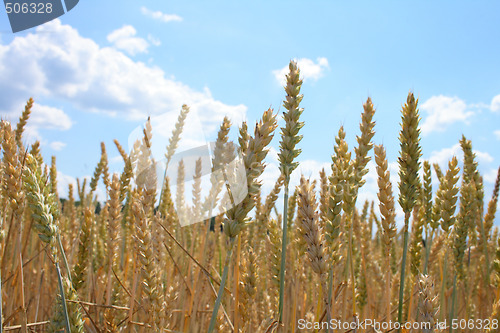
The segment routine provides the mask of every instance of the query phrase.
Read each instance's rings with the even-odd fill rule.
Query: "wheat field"
[[[69,185],[68,198],[58,198],[56,157],[44,162],[39,142],[27,143],[22,134],[29,119],[34,100],[29,99],[17,123],[1,122],[1,211],[0,220],[1,332],[397,332],[497,332],[500,318],[500,240],[495,221],[500,181],[500,168],[493,193],[485,193],[471,141],[464,137],[459,141],[463,154],[450,160],[446,171],[421,158],[418,101],[410,91],[401,110],[401,121],[398,184],[392,184],[384,146],[373,143],[376,113],[370,97],[363,106],[356,148],[348,147],[345,129],[339,128],[331,154],[331,167],[310,179],[302,175],[299,186],[291,187],[290,178],[297,168],[301,137],[301,75],[296,63],[291,61],[287,75],[282,128],[278,132],[278,114],[268,108],[254,127],[244,122],[239,129],[237,146],[244,168],[245,194],[239,202],[221,194],[232,176],[228,170],[223,177],[211,177],[210,194],[201,193],[201,160],[197,166],[192,188],[184,187],[184,166],[179,164],[175,192],[168,179],[157,178],[151,153],[151,123],[146,123],[142,139],[127,153],[117,140],[114,147],[101,146],[102,155],[90,181],[79,180],[76,187]],[[280,141],[279,161],[281,173],[270,193],[262,193],[260,177],[265,169],[270,142],[276,134]],[[225,168],[235,145],[228,140],[231,123],[226,117],[220,126],[211,168]],[[378,202],[358,202],[357,196],[364,183],[370,159],[375,162],[378,179]],[[188,106],[183,106],[164,155],[170,162],[181,137]],[[109,173],[108,149],[117,149],[124,161],[122,173]],[[217,216],[206,215],[207,208],[223,204],[232,203]],[[101,181],[106,191],[106,201],[97,201],[96,190]],[[396,224],[398,205],[404,214],[401,228]],[[181,227],[180,218],[203,221]],[[185,201],[186,192],[192,192],[192,202]],[[438,187],[432,185],[433,174],[439,181]]]

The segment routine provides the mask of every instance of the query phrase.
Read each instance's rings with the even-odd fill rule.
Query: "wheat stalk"
[[[267,147],[272,139],[274,131],[277,128],[276,117],[270,108],[263,115],[261,120],[256,125],[253,137],[248,137],[248,147],[243,156],[243,160],[247,173],[247,179],[248,193],[244,200],[227,211],[223,226],[224,232],[229,238],[230,244],[227,251],[221,283],[217,296],[209,326],[208,332],[211,333],[215,327],[218,312],[227,278],[228,269],[234,246],[234,241],[239,234],[248,224],[247,214],[252,210],[255,205],[255,197],[259,192],[261,184],[258,178],[264,170],[264,166],[263,162],[268,152]]]
[[[55,211],[58,209],[54,203],[54,196],[45,185],[45,181],[42,177],[41,170],[36,161],[31,155],[28,155],[23,177],[29,206],[33,213],[32,216],[35,222],[34,226],[39,233],[38,235],[43,242],[49,245],[51,255],[55,263],[58,279],[60,291],[60,298],[64,320],[64,325],[68,332],[80,332],[82,327],[79,313],[74,311],[68,312],[65,295],[65,290],[59,266],[57,243],[58,243],[58,229],[53,217],[58,215]],[[71,284],[66,289],[72,289]],[[60,246],[59,250],[62,250],[62,246]]]
[[[125,164],[120,174],[111,174],[105,144],[101,145],[99,162],[90,183],[86,178],[68,186],[68,199],[58,197],[58,168],[55,157],[44,163],[40,142],[22,142],[24,129],[29,126],[30,100],[15,127],[5,120],[0,122],[1,153],[0,170],[0,245],[2,285],[0,304],[1,330],[60,332],[69,328],[72,332],[198,332],[210,330],[244,332],[298,331],[301,318],[323,324],[335,319],[351,322],[373,318],[381,322],[395,319],[399,292],[403,287],[405,321],[432,324],[422,331],[436,331],[437,318],[451,320],[484,318],[499,319],[500,251],[499,229],[495,225],[500,176],[496,180],[491,199],[484,210],[484,185],[471,141],[463,136],[459,142],[464,154],[463,169],[453,157],[445,170],[433,165],[440,184],[433,196],[432,163],[420,161],[417,102],[411,93],[404,108],[401,136],[399,202],[412,231],[405,242],[405,229],[397,234],[395,200],[389,172],[389,152],[381,145],[374,146],[378,202],[368,201],[357,205],[357,193],[365,181],[374,130],[374,108],[369,98],[364,105],[356,148],[350,153],[343,126],[336,137],[330,172],[322,170],[318,174],[299,175],[300,186],[291,189],[284,208],[276,204],[286,180],[285,167],[272,182],[270,193],[262,193],[263,172],[268,151],[277,123],[272,110],[267,110],[253,130],[243,123],[239,129],[239,152],[229,138],[231,123],[227,117],[222,122],[212,154],[212,188],[208,194],[203,191],[201,180],[205,165],[196,160],[192,190],[193,207],[186,198],[182,165],[177,194],[168,178],[163,181],[160,205],[156,206],[156,162],[151,153],[153,122],[149,119],[129,155],[117,141],[114,142]],[[184,217],[199,220],[213,207],[227,210],[199,225],[180,227],[176,207],[184,206]],[[293,170],[297,165],[297,147],[281,137],[282,158]],[[282,132],[299,136],[291,113],[288,109]],[[241,157],[245,172],[237,174],[226,166]],[[102,178],[106,191],[106,197],[96,198],[97,185]],[[280,324],[279,302],[281,281],[285,286]],[[246,182],[248,192],[242,197],[234,185]],[[283,251],[283,228],[289,239],[287,250]],[[60,270],[65,252],[69,254],[67,268]],[[406,268],[412,271],[403,279],[399,276]],[[234,193],[244,201],[231,203]],[[178,130],[171,139],[171,143],[181,138]],[[224,184],[231,184],[227,192],[221,195]],[[404,257],[405,246],[407,250],[409,268]]]
[[[26,124],[29,119],[34,102],[33,98],[30,98],[27,102],[24,111],[23,111],[21,116],[18,121],[15,133],[15,139],[20,151],[24,150],[22,142],[22,136],[24,132]]]
[[[403,300],[405,280],[406,261],[408,238],[408,232],[410,215],[413,208],[417,201],[419,184],[418,173],[420,166],[420,162],[421,150],[419,141],[420,129],[418,128],[420,119],[419,113],[417,108],[418,100],[415,99],[414,95],[410,92],[407,98],[407,102],[402,109],[402,128],[399,139],[401,146],[400,156],[398,162],[400,167],[399,174],[400,179],[399,186],[399,203],[402,208],[405,215],[403,250],[403,254],[401,268],[398,315],[398,321],[401,325],[403,317]]]
[[[302,151],[295,146],[301,141],[302,136],[298,134],[304,123],[299,121],[300,116],[304,110],[298,106],[302,100],[303,96],[299,94],[302,84],[302,80],[300,77],[300,69],[295,61],[289,62],[289,72],[286,76],[287,82],[285,88],[287,95],[283,105],[287,111],[282,114],[285,121],[285,126],[281,130],[282,139],[280,142],[280,151],[278,155],[281,171],[284,176],[284,205],[283,228],[281,261],[280,278],[280,286],[278,312],[278,320],[281,325],[283,318],[284,295],[285,287],[286,250],[288,239],[287,231],[288,229],[287,209],[288,201],[290,176],[294,169],[298,166],[298,162],[294,161]]]
[[[307,256],[312,270],[318,275],[322,285],[323,297],[327,313],[327,322],[330,322],[330,302],[328,296],[327,283],[328,261],[328,256],[325,249],[321,228],[318,221],[317,204],[314,192],[314,184],[302,177],[301,177],[298,195],[298,212],[297,217],[299,233],[305,244]]]
[[[380,202],[379,207],[381,215],[382,215],[381,224],[383,228],[383,241],[385,246],[386,266],[390,267],[390,251],[394,239],[397,233],[396,223],[395,221],[396,213],[394,205],[394,198],[392,192],[392,185],[390,181],[390,174],[388,168],[388,164],[384,147],[379,145],[374,147],[375,156],[375,160],[377,167],[378,180],[377,181],[379,189],[378,196]],[[386,320],[389,320],[391,316],[391,273],[390,269],[386,269]]]

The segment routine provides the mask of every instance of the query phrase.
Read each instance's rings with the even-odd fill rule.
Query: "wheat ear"
[[[430,250],[431,250],[433,237],[433,232],[431,224],[432,218],[432,183],[431,166],[428,161],[424,161],[423,166],[423,184],[421,196],[422,200],[422,206],[424,218],[424,224],[426,232],[425,245],[425,258],[424,263],[423,274],[427,274]]]
[[[286,110],[283,115],[285,122],[285,126],[281,130],[282,139],[280,142],[280,151],[278,155],[281,171],[285,178],[284,183],[284,203],[282,248],[281,259],[280,282],[279,305],[279,316],[278,320],[281,325],[282,322],[284,301],[285,277],[287,237],[288,222],[287,215],[287,210],[289,191],[290,176],[294,169],[298,166],[298,162],[294,161],[302,151],[295,146],[301,141],[302,136],[298,134],[304,123],[298,120],[304,109],[299,107],[303,97],[300,93],[302,82],[300,75],[300,71],[296,62],[292,60],[289,65],[289,72],[286,76],[287,82],[285,88],[287,95],[283,104]]]
[[[318,218],[316,197],[314,191],[314,184],[307,180],[302,176],[300,182],[298,194],[298,207],[297,220],[299,233],[305,244],[308,261],[313,271],[318,275],[321,282],[324,301],[327,313],[327,322],[330,322],[330,302],[328,296],[327,280],[328,264],[328,257],[324,245],[322,230],[319,224]]]
[[[163,181],[161,189],[159,202],[158,206],[162,207],[163,192],[164,192],[167,180],[167,177],[166,177],[168,166],[176,150],[181,139],[181,135],[184,127],[185,121],[190,109],[187,105],[183,104],[179,115],[176,123],[172,132],[172,136],[170,137],[168,146],[166,147],[167,151],[165,155],[166,160],[164,176],[163,177]]]
[[[459,176],[459,172],[458,161],[456,157],[453,157],[449,164],[449,166],[445,176],[442,177],[441,183],[436,195],[439,204],[438,209],[440,213],[441,221],[440,225],[445,235],[444,247],[444,262],[442,282],[440,298],[440,308],[443,308],[445,287],[447,279],[447,272],[448,254],[450,246],[449,241],[450,230],[455,223],[456,217],[454,216],[456,208],[456,204],[458,199],[457,195],[459,191],[458,187],[456,186]],[[440,315],[441,319],[444,317],[444,311],[442,311]],[[455,289],[456,278],[453,285]]]
[[[59,242],[59,249],[63,252],[58,235],[59,232],[54,217],[58,208],[54,203],[53,195],[46,186],[46,179],[43,179],[41,169],[38,165],[36,160],[30,155],[28,155],[26,165],[23,171],[23,176],[24,184],[27,195],[28,204],[33,213],[32,216],[35,223],[34,226],[39,233],[38,235],[43,242],[49,245],[50,253],[53,258],[57,272],[60,292],[62,311],[64,318],[64,325],[68,332],[76,332],[80,332],[83,328],[81,325],[80,316],[76,313],[72,312],[70,318],[68,311],[65,295],[65,288],[60,270],[57,247]]]
[[[387,264],[386,275],[386,321],[390,320],[391,316],[391,282],[392,280],[390,266],[390,252],[394,238],[396,237],[397,231],[395,220],[396,213],[394,205],[394,198],[392,192],[392,185],[390,179],[390,174],[388,168],[388,164],[384,147],[381,145],[377,145],[374,149],[377,174],[378,174],[378,181],[377,179],[379,190],[378,195],[380,212],[382,217],[381,220],[383,234],[382,235],[382,239],[385,246],[386,266]]]
[[[422,328],[422,333],[430,333],[434,332],[434,328],[436,323],[436,317],[439,310],[437,307],[437,297],[434,293],[434,286],[431,277],[427,275],[420,275],[418,283],[418,291],[419,295],[418,306],[418,319],[421,324],[426,324]]]
[[[402,109],[402,128],[399,139],[401,146],[400,156],[398,159],[400,169],[399,174],[400,177],[399,188],[400,193],[399,198],[399,203],[402,208],[405,215],[403,254],[401,268],[398,315],[398,321],[401,325],[403,317],[403,301],[405,281],[406,260],[409,234],[408,232],[410,215],[417,200],[419,184],[418,173],[420,167],[420,163],[419,159],[421,155],[419,122],[420,118],[417,107],[418,101],[410,91],[406,103]]]
[[[500,168],[499,166],[492,196],[488,204],[487,211],[484,218],[484,224],[486,237],[489,239],[490,237],[490,232],[492,228],[496,213],[499,194],[500,184]]]
[[[347,152],[348,148],[344,138],[346,134],[342,126],[340,127],[338,135],[335,139],[336,143],[334,147],[335,154],[331,156],[332,162],[331,166],[332,172],[329,178],[329,184],[328,205],[326,213],[325,229],[326,233],[326,243],[328,246],[331,259],[330,266],[328,288],[328,299],[332,300],[334,267],[341,260],[341,254],[342,244],[341,240],[342,234],[342,202],[344,194],[345,181],[343,177],[350,162],[344,163],[349,156]]]
[[[247,172],[246,177],[247,179],[248,193],[244,200],[227,211],[223,226],[224,232],[229,238],[229,247],[227,251],[221,282],[213,310],[209,326],[208,333],[213,332],[216,323],[218,311],[221,303],[234,245],[234,241],[239,234],[248,224],[247,214],[255,207],[255,198],[260,191],[261,184],[258,178],[264,170],[265,166],[263,162],[269,150],[267,147],[272,139],[275,130],[277,126],[276,115],[273,114],[272,109],[268,109],[263,115],[261,120],[256,125],[253,137],[248,137],[248,148],[243,154],[243,161]]]
[[[27,102],[21,116],[18,121],[15,133],[15,139],[20,151],[23,151],[22,136],[25,129],[25,127],[30,116],[34,102],[33,98],[30,98]]]

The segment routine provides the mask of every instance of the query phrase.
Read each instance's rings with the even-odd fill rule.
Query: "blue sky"
[[[81,0],[77,7],[59,19],[17,34],[11,34],[5,10],[0,10],[0,111],[3,118],[16,120],[29,96],[33,96],[36,103],[27,140],[41,139],[44,157],[57,156],[61,190],[76,177],[90,176],[99,158],[101,141],[106,142],[112,170],[119,171],[122,165],[112,141],[115,137],[126,146],[130,133],[150,115],[157,119],[156,127],[166,141],[182,104],[187,103],[196,112],[206,140],[214,139],[219,122],[226,113],[236,122],[246,118],[251,125],[268,106],[278,110],[284,97],[282,70],[291,59],[297,59],[304,77],[303,92],[304,122],[301,161],[303,174],[315,176],[321,167],[328,166],[338,128],[344,124],[350,146],[354,146],[363,102],[370,96],[377,110],[375,142],[386,145],[396,187],[396,161],[399,150],[398,139],[401,106],[410,90],[418,97],[421,112],[423,158],[439,163],[444,168],[452,155],[462,156],[457,143],[462,134],[472,140],[485,181],[486,197],[490,197],[500,158],[500,22],[498,18],[500,3],[493,1],[474,2],[458,1],[369,2],[297,1],[109,1]],[[265,190],[271,189],[277,174],[275,151],[271,151],[268,169],[263,177]],[[374,199],[376,191],[375,175],[372,170],[360,199]],[[192,136],[199,134],[194,128],[186,133],[185,147],[198,142]],[[279,140],[276,136],[272,146],[277,150]]]

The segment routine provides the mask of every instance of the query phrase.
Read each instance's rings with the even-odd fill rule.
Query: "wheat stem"
[[[289,189],[289,185],[290,177],[286,175],[284,186],[284,202],[283,219],[283,223],[282,230],[283,228],[282,245],[281,257],[280,276],[279,304],[279,321],[281,324],[283,318],[284,296],[285,273],[286,263],[286,250],[287,238],[288,220],[287,220]]]
[[[351,281],[352,301],[352,314],[354,319],[356,316],[356,291],[354,271],[353,252],[353,224],[352,219],[350,213],[347,217],[348,220],[352,220],[349,226],[348,253],[348,265],[346,265],[346,270],[350,270]],[[347,280],[347,273],[346,275],[346,282]]]
[[[431,231],[430,235],[426,235],[426,239],[425,243],[426,249],[424,264],[423,273],[425,275],[427,275],[428,269],[429,260],[430,252],[432,246],[433,238],[433,234]]]
[[[2,295],[2,283],[1,272],[1,268],[0,271],[0,333],[4,332],[3,331],[3,319],[2,306],[3,302]]]
[[[57,233],[57,239],[59,250],[63,259],[63,260],[69,281],[71,286],[72,286],[71,273],[69,266],[61,240],[60,233]]]
[[[212,333],[215,327],[216,321],[217,321],[218,311],[221,304],[222,299],[224,292],[225,285],[227,280],[228,273],[235,242],[235,236],[230,239],[229,247],[227,251],[226,257],[225,259],[224,268],[221,281],[214,306],[209,326],[208,333]]]
[[[440,306],[439,308],[441,309],[440,314],[440,320],[441,322],[444,318],[445,310],[444,312],[445,294],[447,275],[447,256],[448,258],[447,251],[448,253],[447,246],[444,253],[443,268],[440,296]]]
[[[410,91],[407,101],[402,110],[403,115],[402,120],[402,128],[399,139],[401,146],[400,156],[398,160],[400,168],[399,174],[400,176],[399,188],[400,192],[399,203],[405,214],[403,257],[401,268],[400,288],[398,314],[398,322],[402,325],[403,307],[403,299],[405,283],[405,277],[406,261],[409,233],[408,235],[409,221],[412,210],[416,203],[419,193],[420,184],[418,176],[420,165],[419,159],[421,155],[421,150],[419,142],[420,129],[418,127],[420,119],[419,113],[417,107],[418,101]],[[402,331],[399,328],[398,332]]]
[[[298,134],[304,123],[299,121],[300,116],[304,110],[299,107],[303,97],[300,93],[302,82],[300,75],[300,71],[295,61],[291,61],[289,65],[289,72],[286,76],[287,82],[285,89],[287,95],[283,105],[287,111],[283,116],[286,125],[281,129],[282,139],[280,142],[280,149],[279,158],[281,171],[285,178],[284,199],[283,226],[282,248],[281,261],[279,299],[279,323],[282,324],[284,300],[285,274],[285,269],[288,221],[288,199],[290,176],[294,169],[298,166],[298,162],[293,161],[302,151],[295,146],[301,141],[302,136]]]
[[[453,326],[452,324],[454,316],[454,310],[455,308],[457,288],[456,289],[457,279],[457,274],[455,274],[453,286],[452,299],[452,301],[450,313],[450,321],[449,332],[452,333],[453,333]]]
[[[69,333],[71,333],[69,318],[68,314],[67,307],[64,290],[61,273],[60,270],[59,264],[56,260],[55,264],[58,278],[58,282],[60,291],[61,301],[65,322],[66,330]]]
[[[233,318],[235,332],[239,332],[239,292],[240,276],[239,265],[241,258],[241,233],[237,237],[238,241],[237,242],[236,263],[234,269],[234,320]]]
[[[404,286],[405,284],[405,274],[407,254],[408,242],[409,235],[408,231],[408,227],[410,215],[410,213],[406,213],[405,216],[404,237],[403,246],[403,254],[401,267],[400,282],[399,298],[398,315],[398,322],[402,325],[403,309]]]
[[[483,244],[483,248],[485,256],[485,268],[486,272],[485,277],[486,286],[490,286],[490,266],[489,255],[487,237],[484,226],[483,219],[481,218],[479,219],[480,229],[481,233],[484,240]]]

